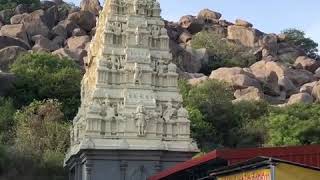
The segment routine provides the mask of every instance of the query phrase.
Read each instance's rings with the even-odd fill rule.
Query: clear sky
[[[253,24],[258,29],[267,33],[278,33],[282,30],[288,28],[297,28],[305,31],[308,37],[310,37],[320,44],[320,0],[159,0],[162,8],[162,15],[166,20],[178,21],[180,17],[187,14],[196,15],[201,9],[208,8],[223,14],[222,18],[232,22],[236,19],[239,18],[247,20]],[[78,5],[80,0],[66,0],[72,2]]]

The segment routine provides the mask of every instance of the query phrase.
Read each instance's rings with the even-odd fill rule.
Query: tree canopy
[[[318,45],[315,41],[310,38],[306,37],[306,33],[300,30],[296,29],[291,28],[293,29],[287,29],[282,32],[282,33],[286,35],[287,42],[288,42],[302,49],[310,58],[314,58],[315,59],[320,60],[320,57],[318,53]]]
[[[268,144],[274,146],[294,145],[298,145],[319,144],[320,142],[320,104],[307,104],[309,105],[301,104],[297,104],[284,108],[280,108],[276,109],[265,117],[266,127],[268,130]]]
[[[29,6],[33,8],[36,7],[40,4],[40,0],[0,0],[0,10],[9,9],[15,8],[15,7],[20,4],[31,5]]]
[[[250,52],[248,48],[246,48],[242,45],[229,42],[216,32],[212,31],[203,31],[198,33],[193,37],[192,42],[192,47],[196,49],[202,48],[206,48],[208,52],[209,56],[209,61],[203,65],[201,72],[205,74],[210,74],[214,70],[221,67],[231,67],[236,66],[243,67],[247,67],[256,62],[256,57]]]
[[[15,104],[19,107],[30,104],[33,100],[58,99],[62,103],[63,111],[68,119],[72,119],[75,115],[80,105],[80,93],[81,71],[78,65],[75,64],[72,60],[59,58],[50,54],[42,53],[34,53],[21,56],[15,61],[10,70],[16,75],[17,79],[14,85],[14,90],[11,95],[14,100]]]
[[[257,120],[262,116],[267,113],[269,109],[267,104],[263,102],[242,102],[234,104],[232,102],[233,96],[232,91],[227,84],[215,80],[211,80],[197,86],[192,87],[184,82],[180,81],[180,87],[184,102],[189,112],[191,124],[192,137],[197,141],[200,148],[204,151],[208,151],[220,147],[236,147],[259,146],[264,143],[264,134],[258,129],[251,129]]]

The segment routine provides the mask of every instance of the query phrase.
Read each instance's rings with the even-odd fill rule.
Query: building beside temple
[[[216,180],[320,180],[320,168],[315,167],[284,160],[276,159],[268,157],[256,157],[256,158],[237,164],[225,167],[211,172],[209,176],[205,178],[201,178],[201,180],[211,180],[209,179]]]
[[[235,167],[235,166],[241,168],[241,165],[244,161],[247,166],[255,163],[252,159],[259,161],[264,161],[263,158],[256,158],[262,156],[267,157],[271,157],[266,159],[280,160],[285,162],[315,170],[320,169],[320,145],[308,145],[306,146],[280,147],[250,148],[228,149],[221,149],[215,150],[204,155],[178,164],[172,167],[168,168],[161,172],[149,177],[148,180],[196,180],[215,179],[218,174],[211,174],[215,171],[221,173],[222,176],[223,169]],[[234,170],[232,174],[238,174]],[[228,176],[226,172],[224,175]]]
[[[178,77],[176,65],[172,63],[172,56],[169,51],[169,39],[164,22],[160,15],[160,4],[155,0],[107,0],[97,22],[96,34],[91,43],[86,62],[86,72],[82,80],[81,99],[82,103],[78,113],[74,119],[71,131],[71,147],[65,159],[65,166],[70,170],[70,179],[75,180],[143,180],[157,172],[191,158],[198,149],[196,145],[190,137],[190,123],[186,109],[182,105],[182,98],[179,93],[177,81]]]

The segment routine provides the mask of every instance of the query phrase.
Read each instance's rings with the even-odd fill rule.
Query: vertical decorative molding
[[[122,180],[126,180],[126,173],[128,165],[127,162],[123,161],[121,161],[120,164],[120,177],[121,175],[120,179]]]
[[[92,179],[91,175],[92,176],[93,163],[91,161],[87,161],[85,164],[86,175],[86,179],[84,180],[95,180],[93,179]]]

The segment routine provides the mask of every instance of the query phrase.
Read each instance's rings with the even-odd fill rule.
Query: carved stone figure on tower
[[[139,26],[136,27],[135,35],[136,41],[136,45],[140,45],[141,41],[140,33]]]
[[[176,110],[172,107],[172,103],[170,100],[167,104],[167,108],[164,112],[163,115],[164,120],[167,122],[169,122],[171,119],[175,111]]]
[[[175,64],[171,63],[168,65],[168,72],[171,73],[176,73],[177,66]]]
[[[134,74],[134,78],[133,76],[134,82],[134,84],[141,84],[141,80],[142,72],[139,66],[138,67],[138,63],[135,63]]]
[[[137,108],[135,115],[136,125],[136,126],[138,130],[138,136],[144,136],[145,134],[146,120],[146,116],[144,107],[141,103]]]
[[[114,51],[113,49],[110,57],[111,59],[112,68],[113,70],[116,69],[116,57],[114,53]]]

